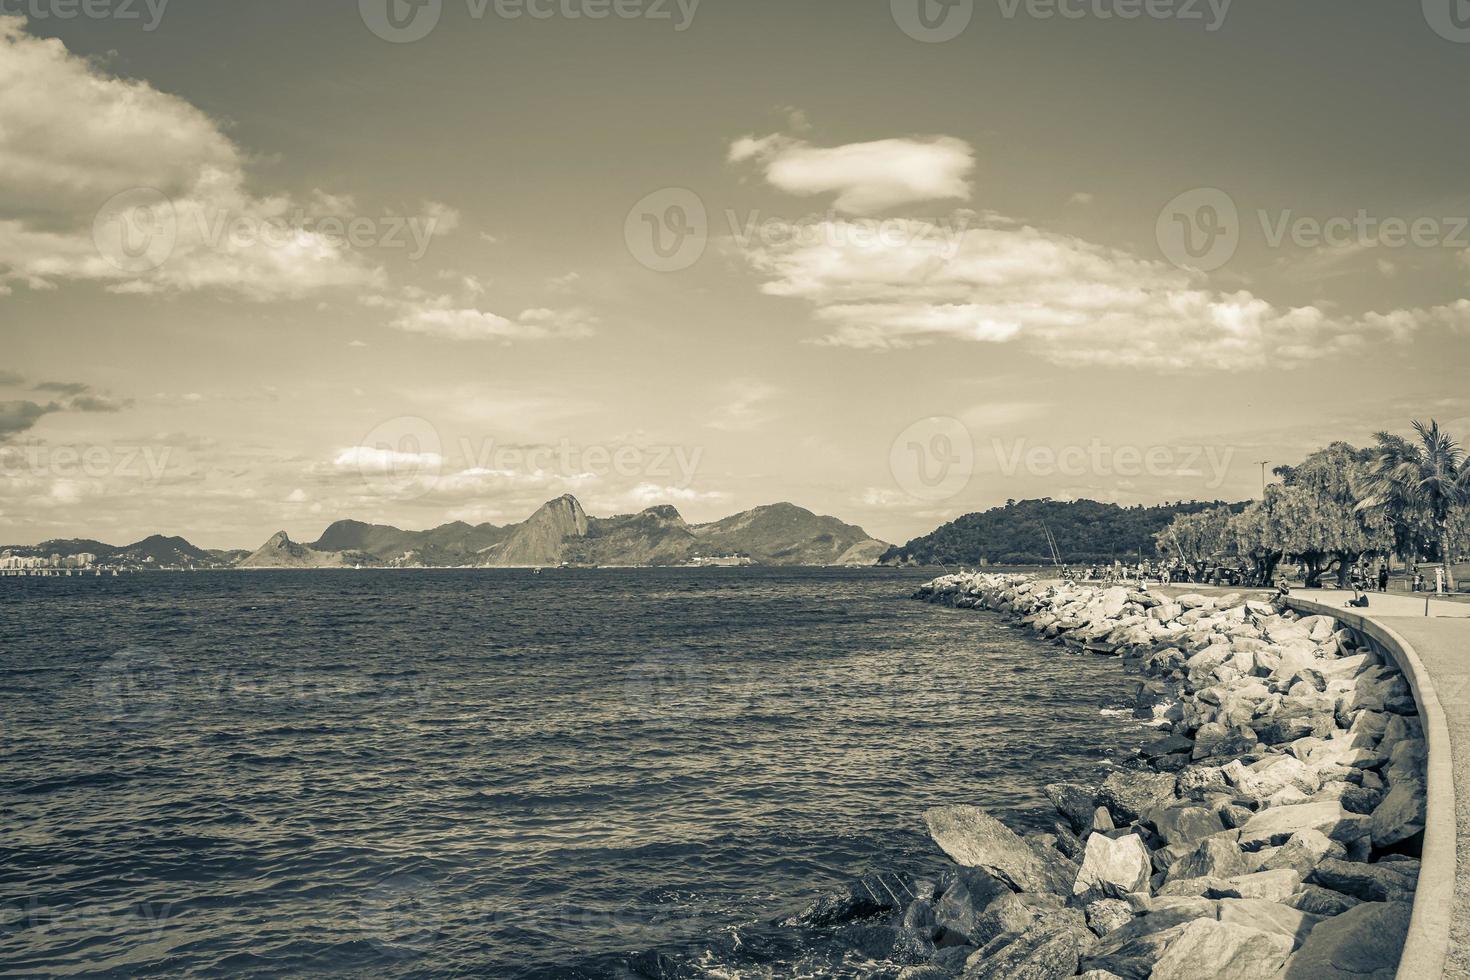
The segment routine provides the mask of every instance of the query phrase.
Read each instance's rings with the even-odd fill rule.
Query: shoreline
[[[1396,663],[1332,612],[1308,617],[1234,593],[1212,598],[1179,589],[1175,595],[975,573],[944,576],[920,587],[914,598],[962,609],[992,610],[1073,652],[1122,657],[1145,678],[1137,716],[1148,711],[1162,738],[1140,751],[1148,768],[1110,775],[1100,787],[1057,783],[1046,789],[1061,818],[1053,834],[1019,838],[975,806],[940,807],[924,815],[936,844],[956,862],[959,885],[967,875],[1024,885],[968,911],[987,919],[997,904],[1028,910],[998,932],[981,930],[959,973],[936,936],[941,965],[906,967],[900,977],[988,980],[1039,968],[1038,976],[1146,977],[1391,975],[1397,970],[1415,898],[1424,827],[1426,746],[1413,693]],[[1050,877],[1017,882],[1013,869],[1030,864],[1027,851],[1050,869]]]

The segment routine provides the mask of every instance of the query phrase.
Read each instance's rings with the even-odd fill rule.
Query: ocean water
[[[976,802],[1020,828],[1049,826],[1043,783],[1097,776],[1145,742],[1148,733],[1116,710],[1131,704],[1129,679],[1113,660],[1070,656],[990,616],[913,603],[907,596],[928,573],[908,570],[685,570],[168,573],[99,579],[0,579],[0,975],[597,978],[624,978],[629,954],[659,948],[724,977],[882,976],[823,935],[768,924],[867,869],[936,867],[920,816],[931,804]]]

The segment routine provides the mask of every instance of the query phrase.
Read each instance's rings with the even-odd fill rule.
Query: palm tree
[[[1425,518],[1438,542],[1447,587],[1454,590],[1450,533],[1450,518],[1456,508],[1470,504],[1470,463],[1463,449],[1433,420],[1429,424],[1413,421],[1418,442],[1380,432],[1376,453],[1370,462],[1365,488],[1367,495],[1359,507],[1384,507],[1395,525],[1410,528]]]

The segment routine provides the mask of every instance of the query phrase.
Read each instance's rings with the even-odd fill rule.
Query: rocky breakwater
[[[1330,617],[1300,617],[1286,608],[1235,594],[1214,598],[1040,582],[1019,576],[951,575],[924,584],[914,597],[963,609],[993,610],[1059,642],[1059,654],[1122,656],[1139,671],[1136,718],[1156,728],[1133,767],[1110,772],[1099,784],[1054,784],[1044,788],[1058,815],[1050,832],[1019,835],[980,807],[958,802],[923,814],[930,837],[951,863],[929,877],[886,871],[871,873],[780,922],[781,926],[819,931],[847,951],[838,961],[801,975],[890,980],[977,980],[1279,978],[1294,980],[1390,980],[1397,972],[1415,895],[1424,822],[1426,743],[1410,688],[1395,666]],[[730,976],[647,954],[634,963],[635,971],[662,980]]]
[[[955,866],[937,882],[875,874],[794,917],[796,922],[837,927],[877,958],[908,963],[894,971],[903,980],[1053,978],[1353,978],[1394,976],[1411,914],[1423,832],[1425,743],[1410,688],[1397,669],[1329,617],[1308,617],[1239,595],[1166,597],[1133,590],[1046,583],[1012,576],[952,575],[922,586],[915,598],[1008,615],[1075,651],[1127,657],[1142,673],[1138,712],[1160,735],[1141,751],[1138,768],[1110,773],[1099,785],[1057,784],[1045,788],[1059,815],[1052,832],[1019,836],[976,805],[942,806],[923,815],[931,837]]]

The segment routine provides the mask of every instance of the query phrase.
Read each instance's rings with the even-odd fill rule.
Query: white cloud
[[[711,428],[728,432],[741,432],[757,429],[775,419],[776,415],[769,407],[769,403],[778,393],[776,388],[760,380],[738,379],[724,386],[723,392],[726,400],[715,412],[707,424]]]
[[[1198,275],[1066,235],[997,222],[956,232],[922,221],[908,220],[903,234],[865,237],[843,226],[797,241],[755,247],[747,253],[754,268],[766,278],[765,293],[806,300],[829,331],[822,344],[888,350],[947,339],[1021,343],[1052,362],[1160,368],[1204,367],[1239,369],[1294,365],[1362,346],[1370,339],[1402,340],[1428,325],[1461,329],[1470,322],[1470,303],[1351,317],[1332,315],[1317,307],[1279,308],[1247,291],[1225,292],[1209,288]]]
[[[333,465],[342,470],[354,470],[364,473],[397,474],[407,472],[435,471],[443,465],[444,459],[440,453],[413,453],[377,447],[356,446],[341,449],[333,459]]]
[[[227,232],[239,222],[258,228],[277,222],[287,229],[297,204],[284,196],[259,197],[246,190],[244,155],[205,113],[176,96],[160,92],[147,83],[108,76],[95,62],[71,55],[60,41],[31,36],[22,17],[0,17],[0,188],[0,276],[41,289],[67,279],[104,281],[113,292],[144,295],[169,290],[227,289],[256,300],[297,296],[322,288],[373,284],[382,274],[340,242],[313,230],[295,229],[273,241],[258,235],[243,241]],[[105,205],[126,191],[128,206],[106,221],[138,221],[133,242],[147,242],[147,263],[121,262],[98,246],[93,227]],[[441,228],[458,217],[440,206]]]
[[[889,139],[824,148],[780,134],[760,138],[746,137],[731,144],[729,160],[735,163],[756,161],[770,184],[797,197],[835,193],[834,207],[846,213],[864,215],[907,204],[945,200],[969,200],[970,194],[969,176],[975,165],[973,149],[963,141],[949,137]]]
[[[1071,195],[1068,203],[1074,205],[1086,206],[1094,203],[1094,195],[1087,192],[1076,192]]]
[[[402,299],[373,295],[362,298],[363,305],[393,310],[395,314],[390,326],[401,331],[457,341],[498,341],[504,343],[560,338],[565,339],[587,337],[594,333],[599,318],[582,308],[559,309],[533,308],[524,310],[514,317],[508,317],[461,303],[449,295],[428,296],[412,290],[404,290]]]

